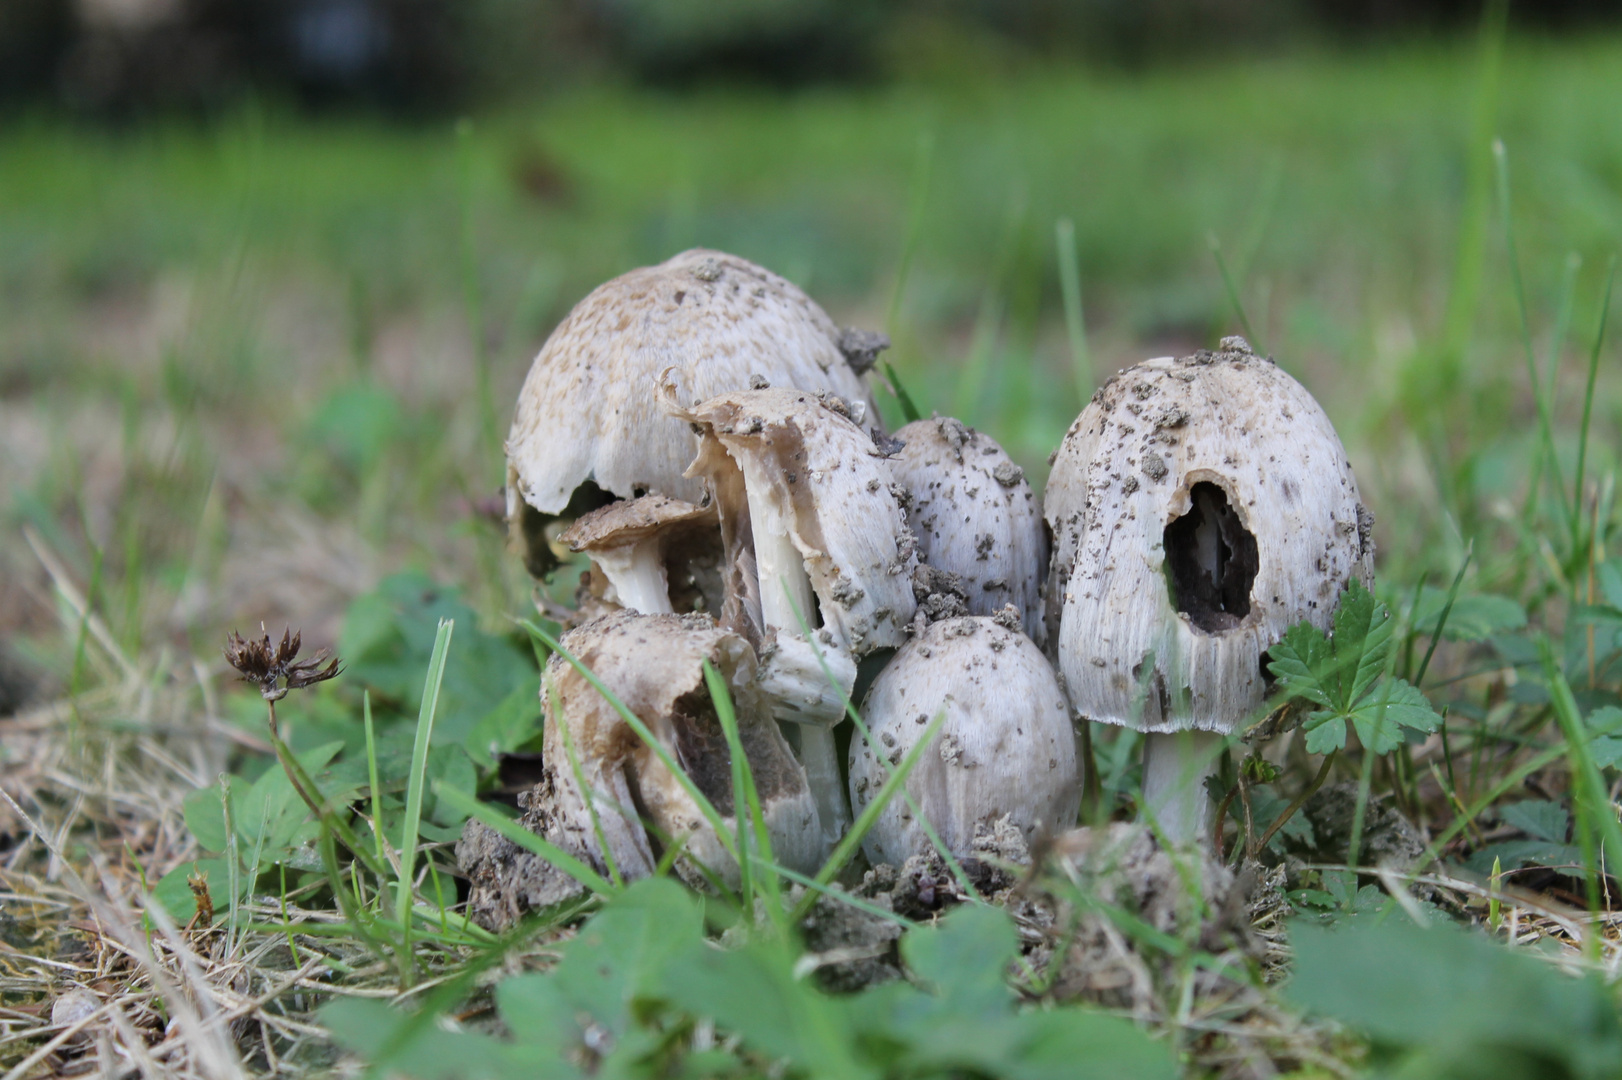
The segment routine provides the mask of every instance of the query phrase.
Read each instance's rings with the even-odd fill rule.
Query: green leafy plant
[[[1075,1007],[1044,1010],[1022,1007],[1004,979],[1019,939],[1007,913],[968,904],[932,926],[912,928],[901,940],[901,954],[912,979],[884,984],[845,998],[826,995],[805,978],[807,957],[790,940],[771,933],[753,936],[739,948],[718,948],[706,939],[702,907],[692,895],[670,880],[650,879],[632,885],[583,925],[549,972],[511,977],[496,988],[495,1001],[508,1038],[414,1023],[417,1017],[372,1001],[345,998],[326,1007],[322,1016],[341,1042],[382,1070],[423,1080],[462,1078],[721,1076],[792,1075],[819,1078],[994,1076],[1013,1080],[1170,1079],[1178,1074],[1171,1054],[1124,1020]]]
[[[1345,747],[1348,727],[1354,729],[1366,750],[1376,755],[1388,753],[1403,743],[1403,730],[1424,734],[1435,731],[1441,720],[1421,691],[1406,680],[1386,676],[1393,645],[1393,621],[1389,608],[1355,580],[1342,592],[1331,637],[1304,621],[1290,628],[1272,649],[1269,667],[1285,696],[1312,705],[1302,724],[1309,752],[1326,754]]]
[[[1465,1080],[1518,1080],[1528,1077],[1598,1080],[1622,1074],[1622,1028],[1614,1002],[1598,977],[1571,978],[1545,963],[1448,924],[1420,927],[1396,913],[1384,919],[1367,913],[1344,920],[1333,930],[1299,919],[1290,928],[1297,964],[1288,992],[1293,1000],[1319,1015],[1333,1017],[1371,1039],[1375,1063],[1385,1076]]]

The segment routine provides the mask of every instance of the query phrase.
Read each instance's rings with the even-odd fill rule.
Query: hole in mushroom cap
[[[1190,510],[1167,525],[1164,532],[1165,569],[1173,606],[1199,630],[1218,633],[1236,627],[1250,612],[1250,593],[1259,568],[1259,556],[1255,537],[1244,527],[1223,489],[1211,482],[1199,482],[1190,490]]]

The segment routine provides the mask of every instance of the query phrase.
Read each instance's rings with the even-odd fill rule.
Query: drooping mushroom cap
[[[684,525],[719,525],[714,507],[696,506],[688,502],[659,495],[649,495],[641,498],[618,501],[597,509],[581,517],[559,535],[559,541],[574,551],[590,553],[621,547],[673,531]]]
[[[590,554],[613,588],[604,587],[601,594],[625,607],[652,613],[664,611],[718,610],[723,596],[720,578],[722,547],[718,516],[713,505],[701,507],[659,494],[614,502],[583,515],[558,536],[558,541],[572,550]],[[646,584],[626,577],[646,573],[656,579],[659,606],[643,607],[627,600],[627,594]]]
[[[674,412],[700,430],[700,448],[688,475],[706,478],[719,508],[729,564],[728,599],[723,621],[761,642],[765,629],[760,612],[760,582],[754,579],[749,493],[772,500],[787,524],[788,538],[803,558],[825,629],[856,656],[902,644],[915,607],[911,578],[917,563],[914,542],[872,436],[807,392],[782,389],[734,391],[685,408],[672,388],[666,398]]]
[[[773,385],[828,392],[863,406],[875,423],[878,415],[864,386],[840,350],[841,331],[816,303],[790,282],[746,260],[719,252],[694,248],[653,267],[636,269],[604,284],[582,299],[546,341],[524,382],[507,443],[509,521],[518,521],[524,504],[547,516],[563,513],[576,489],[590,479],[605,492],[625,499],[652,491],[695,503],[703,501],[703,483],[683,475],[696,447],[690,429],[658,408],[657,391],[663,371],[673,368],[684,402],[751,385],[752,376]]]
[[[819,853],[818,818],[803,772],[754,688],[755,660],[751,646],[704,615],[641,615],[623,611],[570,631],[561,641],[654,735],[726,820],[734,817],[730,753],[701,669],[707,659],[726,680],[733,696],[740,737],[759,794],[776,857],[792,867],[814,870]],[[546,716],[544,755],[560,809],[568,808],[569,849],[591,853],[597,848],[592,822],[576,783],[563,738],[565,728],[588,785],[599,790],[598,819],[621,872],[631,877],[651,873],[657,861],[657,839],[650,840],[637,822],[639,807],[668,838],[688,837],[686,850],[725,880],[736,884],[738,870],[694,801],[616,709],[567,660],[555,655],[548,661],[541,694]],[[677,869],[696,884],[703,880],[692,866],[678,859]],[[616,814],[614,801],[627,810]]]
[[[1049,626],[1071,701],[1084,716],[1153,733],[1190,729],[1229,733],[1263,701],[1262,654],[1303,618],[1327,631],[1340,593],[1350,580],[1372,581],[1371,516],[1363,505],[1348,459],[1324,411],[1298,382],[1238,338],[1225,338],[1219,351],[1146,361],[1122,372],[1100,389],[1071,428],[1053,463],[1044,501],[1055,544],[1046,595]]]
[[[991,616],[1011,602],[1021,612],[1024,631],[1039,644],[1045,639],[1039,590],[1047,569],[1047,542],[1039,505],[1022,471],[993,439],[949,417],[915,421],[898,430],[893,438],[905,445],[887,461],[892,475],[908,494],[907,519],[918,542],[919,560],[933,568],[959,575],[969,614]]]
[[[1038,830],[1060,831],[1074,825],[1079,803],[1074,735],[1068,704],[1049,661],[1024,634],[987,617],[964,617],[936,622],[897,653],[872,686],[861,709],[878,749],[856,736],[850,751],[850,796],[857,812],[876,797],[883,783],[940,712],[947,714],[934,746],[926,749],[906,781],[906,788],[950,851],[967,856],[978,824],[990,824],[1007,814],[1029,842]],[[862,843],[870,861],[900,866],[908,856],[930,850],[930,840],[899,794],[888,803]]]

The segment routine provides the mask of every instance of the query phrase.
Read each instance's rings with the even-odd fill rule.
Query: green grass
[[[409,128],[248,107],[210,128],[174,121],[109,132],[27,117],[0,132],[0,653],[16,653],[71,705],[73,744],[54,775],[110,776],[152,756],[174,716],[215,718],[202,744],[163,751],[202,788],[164,808],[171,827],[128,851],[171,914],[184,907],[193,858],[210,868],[233,957],[266,941],[372,989],[416,977],[423,1012],[351,1044],[378,1061],[409,1043],[503,1056],[535,1047],[426,1036],[435,1013],[462,1008],[500,963],[551,969],[556,925],[591,907],[622,921],[648,902],[688,919],[691,905],[573,862],[470,795],[494,782],[491,753],[533,748],[539,702],[529,634],[555,652],[549,629],[528,623],[532,586],[480,506],[498,487],[506,412],[538,343],[578,296],[610,275],[699,243],[756,258],[807,287],[840,321],[889,331],[896,373],[923,412],[956,408],[1005,444],[1040,484],[1046,460],[1092,388],[1128,362],[1207,345],[1244,327],[1322,400],[1347,444],[1378,526],[1380,597],[1392,614],[1377,673],[1420,686],[1443,714],[1437,744],[1404,741],[1376,757],[1351,739],[1320,772],[1313,741],[1232,788],[1233,819],[1244,829],[1253,796],[1282,807],[1317,775],[1356,783],[1353,862],[1376,801],[1422,825],[1428,866],[1455,890],[1508,807],[1558,803],[1582,857],[1562,904],[1605,906],[1599,866],[1622,842],[1608,796],[1622,758],[1622,573],[1612,521],[1622,393],[1605,327],[1622,221],[1622,39],[1494,41],[1107,74],[1030,63],[1017,74],[784,95],[594,88],[452,126]],[[749,770],[735,753],[733,828],[686,785],[742,871],[739,892],[706,909],[720,923],[766,899],[778,936],[716,962],[763,981],[759,1001],[647,982],[632,1027],[673,1054],[725,1008],[766,1044],[783,1033],[744,1007],[804,996],[784,927],[833,889],[855,839],[814,876],[776,868]],[[583,881],[598,898],[494,938],[447,911],[449,844],[470,812]],[[315,821],[269,756],[239,745],[263,739],[261,703],[219,681],[219,638],[262,621],[303,624],[307,640],[341,644],[346,678],[282,703],[286,767],[325,804]],[[1107,920],[1183,986],[1156,1035],[1201,1062],[1193,976],[1228,961],[1071,881],[1033,885]],[[1310,869],[1293,907],[1359,928],[1407,917],[1371,881]],[[1376,1009],[1346,1004],[1379,1061],[1421,1069],[1467,1021],[1439,1014],[1430,1044]],[[1455,914],[1514,927],[1528,868],[1507,853]],[[1105,817],[1132,811],[1135,739],[1096,731]],[[1384,722],[1393,682],[1338,703],[1334,725]],[[74,820],[75,797],[36,777],[44,821]],[[970,1011],[949,982],[921,989],[908,1008]],[[1001,926],[946,923],[1006,965]],[[1615,1017],[1565,1042],[1609,1062]],[[823,1003],[818,1039],[861,1029],[858,1013]],[[1014,984],[1036,999],[1063,981],[1023,960]],[[1339,1000],[1332,976],[1309,964],[1306,1000]],[[928,936],[909,933],[914,975],[930,970]],[[1368,1005],[1385,992],[1368,972],[1348,994]],[[897,1022],[897,1061],[928,1050]],[[19,526],[62,563],[44,575]],[[736,717],[718,694],[720,723],[736,751]]]

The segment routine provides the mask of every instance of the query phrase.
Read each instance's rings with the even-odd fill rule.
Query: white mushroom
[[[696,551],[712,546],[719,554],[720,538],[717,514],[713,507],[701,507],[657,494],[616,502],[583,515],[558,537],[573,551],[589,553],[594,564],[609,581],[603,598],[624,608],[648,614],[672,613],[668,555],[681,552],[680,569],[692,576],[688,565]]]
[[[730,754],[701,670],[707,659],[731,687],[742,742],[760,797],[775,857],[790,868],[813,871],[819,860],[817,809],[801,770],[756,690],[754,652],[742,638],[718,627],[707,615],[642,615],[626,612],[593,622],[568,633],[562,643],[649,729],[733,829],[734,814]],[[544,756],[563,846],[603,862],[587,803],[575,778],[571,752],[594,799],[598,826],[620,872],[628,878],[650,875],[659,857],[659,842],[642,827],[642,815],[672,842],[685,838],[685,851],[732,886],[738,882],[738,867],[693,799],[612,705],[570,664],[555,655],[547,664],[542,690],[545,714]],[[694,884],[702,879],[685,856],[675,865]]]
[[[871,437],[838,410],[806,392],[776,389],[736,391],[684,409],[674,387],[666,387],[669,406],[700,433],[700,448],[688,475],[706,477],[719,510],[728,563],[727,598],[721,621],[758,643],[781,719],[800,723],[800,750],[822,819],[825,841],[834,843],[849,820],[831,728],[843,718],[841,695],[849,693],[855,677],[855,659],[881,648],[900,646],[916,605],[910,580],[916,566],[915,545]],[[830,687],[801,629],[814,630],[840,686]]]
[[[899,652],[874,682],[861,708],[874,743],[853,739],[850,757],[850,793],[853,807],[865,807],[940,711],[946,714],[934,751],[926,750],[906,779],[905,788],[947,848],[959,857],[968,855],[977,828],[1007,815],[1029,843],[1040,830],[1058,831],[1074,826],[1079,804],[1076,755],[1069,707],[1055,674],[1040,649],[1022,633],[985,617],[964,617],[936,622]],[[862,842],[870,862],[900,866],[910,856],[930,850],[930,841],[905,800],[894,796]]]
[[[671,368],[685,403],[759,383],[837,394],[877,424],[877,411],[841,347],[843,341],[860,362],[875,348],[870,336],[843,334],[820,307],[790,282],[744,259],[697,248],[610,280],[580,301],[546,341],[524,382],[507,442],[507,516],[516,541],[524,546],[532,571],[545,571],[553,561],[541,529],[550,516],[576,516],[609,499],[657,493],[695,503],[702,501],[702,482],[682,475],[696,448],[691,430],[661,410],[656,399],[661,374]]]
[[[910,422],[893,436],[904,446],[887,460],[891,473],[907,493],[907,518],[919,545],[919,560],[937,570],[959,576],[969,614],[991,616],[1011,602],[1021,613],[1024,632],[1040,645],[1045,637],[1039,590],[1047,568],[1047,541],[1039,505],[1022,471],[993,439],[949,417]]]
[[[1233,732],[1262,702],[1268,690],[1263,656],[1288,627],[1304,619],[1327,631],[1341,590],[1353,579],[1372,580],[1371,516],[1361,503],[1350,464],[1327,416],[1301,385],[1238,338],[1225,338],[1219,351],[1150,360],[1125,370],[1100,389],[1071,428],[1054,462],[1044,501],[1055,545],[1046,601],[1049,626],[1071,701],[1084,717],[1146,732],[1143,787],[1146,811],[1172,840],[1190,841],[1209,825],[1203,781],[1214,766],[1224,734]]]

